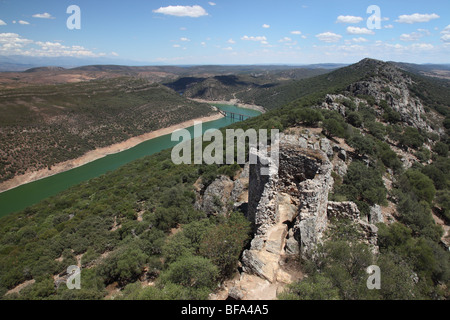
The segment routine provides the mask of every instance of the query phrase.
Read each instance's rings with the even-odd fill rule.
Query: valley
[[[449,298],[450,264],[448,228],[450,220],[449,135],[450,103],[447,79],[424,76],[422,68],[363,58],[359,63],[334,69],[251,67],[217,67],[173,68],[170,76],[164,75],[153,81],[143,77],[144,69],[87,66],[76,71],[99,73],[101,79],[78,78],[75,83],[8,86],[0,91],[2,177],[4,182],[19,177],[29,170],[56,171],[60,163],[74,164],[81,155],[90,155],[88,160],[127,148],[144,140],[188,125],[196,118],[218,116],[211,106],[226,103],[260,110],[244,121],[217,123],[227,118],[212,121],[206,129],[278,130],[281,134],[279,170],[268,176],[260,173],[266,159],[258,153],[259,164],[249,164],[246,145],[247,164],[176,165],[170,160],[171,145],[163,143],[149,154],[142,151],[163,136],[55,176],[65,181],[65,174],[73,174],[80,179],[0,219],[0,294],[6,299],[223,300],[285,299],[290,300],[391,300],[424,299],[445,300]],[[55,284],[67,279],[66,267],[77,264],[82,268],[83,287],[75,291]],[[384,270],[381,290],[366,290],[367,268],[375,264]],[[80,169],[97,165],[102,169],[94,176],[85,176]],[[116,159],[134,152],[134,158],[121,162]],[[44,69],[29,72],[64,72],[68,71]],[[50,185],[39,185],[44,179],[35,182],[37,188],[48,189]],[[27,194],[25,185],[17,188],[19,194]]]

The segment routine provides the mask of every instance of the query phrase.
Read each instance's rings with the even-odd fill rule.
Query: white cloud
[[[39,14],[35,14],[31,17],[37,18],[48,19],[55,19],[52,15],[46,12],[45,13]]]
[[[418,29],[417,32],[413,32],[409,34],[403,34],[400,36],[400,40],[405,41],[417,41],[423,37],[431,34],[429,30],[425,29]]]
[[[364,19],[362,17],[352,16],[344,16],[342,15],[338,17],[336,23],[337,23],[356,24],[362,22]]]
[[[371,35],[376,34],[373,31],[366,28],[352,27],[351,26],[347,28],[347,33],[349,34],[358,35],[363,34],[367,35]]]
[[[416,41],[420,39],[423,35],[419,33],[415,32],[414,32],[410,34],[403,34],[400,36],[400,40],[403,41],[407,42],[408,41]]]
[[[111,52],[111,56],[112,55],[116,57],[120,55],[119,54],[115,52]]]
[[[62,45],[61,43],[57,42],[43,42],[39,41],[35,43],[37,44],[37,45],[42,47],[43,48],[47,49],[50,48],[60,48],[65,49],[69,47],[67,47]],[[82,48],[78,46],[77,49],[78,49]]]
[[[270,25],[266,24],[263,24],[262,27],[267,29],[270,28]]]
[[[227,42],[231,44],[235,44],[236,43],[233,39],[229,39]]]
[[[177,5],[179,6],[173,6],[161,7],[157,10],[153,10],[153,12],[168,15],[180,17],[190,17],[195,18],[203,16],[207,16],[208,14],[205,9],[198,5],[190,6],[181,6]]]
[[[7,25],[4,21],[0,19],[0,26]]]
[[[178,44],[174,44],[173,47],[175,48],[177,48],[182,47]]]
[[[450,34],[450,25],[446,26],[448,27],[445,27],[441,33],[444,34]]]
[[[191,40],[185,37],[183,37],[179,39],[181,40],[179,41],[188,42]]]
[[[206,46],[206,42],[201,42],[201,44],[202,46]]]
[[[361,37],[357,38],[353,38],[353,40],[352,38],[353,42],[360,43],[364,42],[368,42],[369,41],[365,38]]]
[[[445,27],[441,33],[443,36],[441,38],[442,41],[446,43],[450,43],[450,26],[449,24],[446,28]]]
[[[228,51],[232,51],[234,49],[231,47],[227,47],[222,50]]]
[[[67,46],[57,42],[49,42],[35,41],[21,37],[21,36],[15,33],[0,33],[0,55],[19,55],[41,57],[58,57],[62,56],[69,57],[95,57],[104,56],[104,53],[96,53],[81,46]]]
[[[292,41],[292,39],[288,37],[285,37],[281,39],[280,38],[279,42],[288,42]]]
[[[423,50],[430,50],[434,49],[434,46],[432,44],[424,43],[415,43],[417,44],[413,44],[410,46],[414,49]]]
[[[446,34],[442,36],[441,39],[443,42],[450,43],[450,34]]]
[[[6,50],[4,49],[13,48],[22,48],[27,45],[33,43],[33,41],[31,40],[22,38],[21,36],[15,33],[0,33],[0,45],[3,45],[4,52]]]
[[[387,29],[392,29],[395,27],[391,24],[387,25],[385,25],[384,28]]]
[[[19,24],[24,25],[29,25],[30,23],[26,21],[22,20],[18,21]]]
[[[430,31],[426,29],[418,29],[416,30],[423,34],[427,36],[431,35]]]
[[[263,41],[267,41],[267,38],[264,36],[250,36],[250,37],[246,35],[242,37],[241,36],[241,40],[248,41],[255,41],[259,42]]]
[[[431,14],[424,14],[414,13],[416,14],[408,15],[400,15],[397,21],[395,22],[401,23],[405,23],[409,24],[418,23],[428,22],[434,19],[437,19],[441,17],[435,13]]]
[[[181,32],[182,31],[186,31],[188,29],[185,27],[180,27]]]
[[[316,35],[316,36],[320,41],[329,42],[327,43],[335,42],[339,42],[342,37],[341,35],[330,32],[327,32]]]
[[[279,40],[280,43],[284,43],[284,45],[289,46],[293,46],[297,45],[297,41],[293,41],[292,39],[288,37],[285,37]]]
[[[297,35],[301,35],[302,33],[302,32],[297,30],[295,31],[291,31],[291,34]]]
[[[214,6],[217,4],[213,2],[208,2],[209,5]]]

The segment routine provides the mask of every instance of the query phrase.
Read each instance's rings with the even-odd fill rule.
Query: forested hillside
[[[245,92],[251,91],[255,94],[261,94],[261,90],[268,88],[279,87],[300,79],[305,79],[330,72],[326,69],[320,69],[294,68],[283,70],[267,70],[255,68],[251,69],[246,72],[243,70],[236,74],[230,74],[218,75],[211,77],[182,77],[174,81],[165,83],[165,85],[189,98],[220,101],[221,100],[231,100],[241,96]]]
[[[127,140],[132,137],[200,117],[212,114],[213,110],[207,105],[186,100],[164,86],[150,83],[146,80],[131,78],[117,78],[70,84],[31,86],[15,89],[0,90],[0,182],[31,171],[49,168],[58,163],[79,157],[91,150]]]

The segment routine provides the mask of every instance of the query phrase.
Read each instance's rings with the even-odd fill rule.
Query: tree
[[[317,278],[305,283],[301,288],[304,293],[311,295],[310,290],[319,284],[324,288],[329,295],[334,295],[334,291],[329,289],[333,288],[337,289],[339,294],[339,299],[350,300],[355,300],[373,298],[377,293],[366,289],[367,277],[366,268],[374,263],[374,258],[367,245],[356,241],[334,240],[325,241],[324,245],[319,245],[314,253],[313,261],[307,262],[304,268],[309,274],[313,278],[319,275],[327,278],[328,280]],[[331,286],[326,284],[330,282]]]
[[[147,260],[147,255],[144,254],[141,249],[137,248],[136,246],[130,245],[121,248],[106,259],[104,261],[99,267],[98,271],[99,275],[103,277],[105,285],[117,281],[122,284],[135,280],[136,280],[143,270],[143,267]]]
[[[431,204],[433,200],[436,193],[436,189],[435,188],[432,180],[418,170],[410,169],[404,175],[401,181],[402,187],[407,189],[413,192],[419,200],[423,200]]]
[[[172,283],[181,285],[187,288],[193,288],[198,289],[203,288],[212,289],[217,285],[218,269],[209,259],[202,257],[189,255],[182,257],[170,265],[168,270],[161,275],[161,279],[163,283]]]
[[[232,274],[236,268],[239,257],[249,237],[250,228],[250,224],[246,218],[240,213],[233,213],[226,223],[220,224],[211,230],[204,236],[200,245],[200,254],[210,259],[219,269],[221,278],[224,278]]]
[[[361,212],[368,214],[369,206],[376,204],[384,204],[386,201],[386,190],[380,173],[375,169],[368,167],[361,161],[353,161],[349,167],[347,173],[341,186],[335,188],[335,195],[343,195],[350,201],[356,202]]]
[[[323,116],[321,112],[317,110],[310,108],[301,108],[301,109],[297,111],[294,113],[295,121],[299,123],[303,123],[308,126],[314,126],[318,124],[319,122],[323,120]]]
[[[359,154],[364,155],[372,155],[375,153],[376,147],[375,149],[375,144],[372,138],[368,136],[364,136],[358,133],[351,137],[348,142],[350,146],[354,148]]]
[[[315,275],[315,276],[307,278],[301,281],[293,283],[287,286],[287,290],[278,296],[278,300],[337,300],[340,298],[339,294],[339,290],[335,287],[330,279],[322,275]]]
[[[438,154],[438,155],[443,157],[447,157],[449,149],[448,145],[444,143],[439,141],[438,143],[437,141],[433,148],[433,151]]]
[[[195,250],[193,246],[191,241],[184,235],[184,232],[180,232],[170,237],[169,241],[163,247],[162,251],[167,263],[171,263],[175,261],[182,256],[187,255],[193,254]]]
[[[335,119],[331,118],[332,119],[325,119],[323,122],[323,128],[325,132],[326,135],[332,137],[334,136],[339,137],[344,137],[345,135],[345,129],[341,122]]]
[[[423,144],[424,143],[424,139],[420,133],[416,128],[410,127],[406,127],[403,134],[401,135],[399,143],[403,146],[410,147],[416,149],[420,148]]]
[[[414,272],[409,264],[400,257],[392,252],[380,255],[377,264],[382,272],[382,284],[379,293],[381,295],[381,299],[386,300],[414,300],[422,298],[420,293],[414,282]]]
[[[349,123],[355,127],[359,127],[358,128],[362,126],[363,121],[362,117],[359,113],[355,112],[351,112],[347,115],[347,119],[348,123]]]

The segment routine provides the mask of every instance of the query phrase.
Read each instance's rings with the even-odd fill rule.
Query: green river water
[[[151,155],[174,146],[179,142],[172,142],[170,134],[146,141],[130,149],[115,154],[109,155],[87,164],[37,181],[22,185],[16,188],[0,193],[0,217],[22,210],[45,199],[84,181],[97,177],[108,172],[116,169],[130,162],[148,155]],[[237,119],[224,118],[203,124],[203,132],[209,129],[218,129],[227,126],[239,120]],[[260,112],[253,110],[241,108],[230,105],[214,105],[223,110],[242,114],[250,116],[257,116],[261,114]],[[193,126],[186,129],[188,129],[193,137]]]

